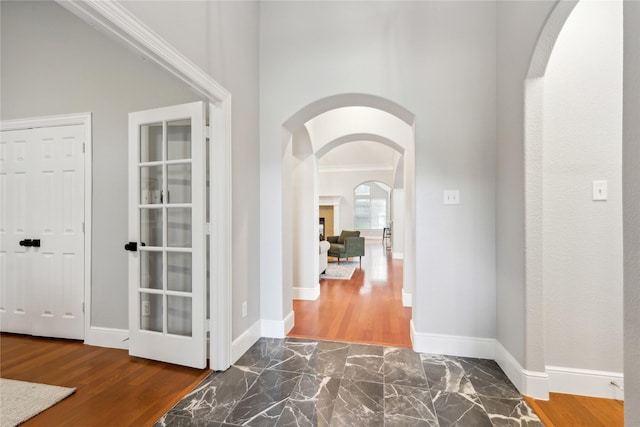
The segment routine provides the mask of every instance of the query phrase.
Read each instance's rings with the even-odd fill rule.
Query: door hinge
[[[205,225],[205,229],[206,235],[211,235],[212,233],[212,224],[210,223],[206,223]]]
[[[83,142],[82,145],[82,152],[85,153],[85,149],[86,143]]]
[[[82,232],[85,233],[85,222],[83,222],[82,225]]]
[[[210,140],[211,136],[211,129],[209,125],[206,125],[205,128],[205,138],[206,140]]]
[[[83,301],[82,306],[82,313],[85,313],[85,304]]]

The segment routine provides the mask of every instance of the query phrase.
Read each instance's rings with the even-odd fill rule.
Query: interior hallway
[[[367,240],[361,268],[357,268],[350,280],[320,279],[320,296],[317,301],[293,300],[293,307],[295,314],[295,326],[288,335],[292,337],[394,346],[399,347],[412,347],[410,332],[411,308],[402,306],[403,260],[393,260],[390,253],[381,240]],[[330,257],[329,262],[336,262],[335,258]]]

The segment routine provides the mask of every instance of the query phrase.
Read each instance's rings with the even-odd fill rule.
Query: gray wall
[[[525,355],[525,322],[524,221],[524,83],[535,44],[546,19],[556,1],[497,1],[497,66],[496,71],[497,91],[496,168],[496,261],[497,339],[523,367],[533,370],[544,370],[544,366],[531,366]],[[527,350],[538,353],[541,361],[543,348]]]
[[[543,207],[543,263],[545,342],[545,365],[576,368],[622,373],[623,343],[622,293],[623,289],[622,212],[622,3],[580,1],[573,10],[556,41],[544,78]],[[608,184],[608,201],[592,201],[592,184],[593,180],[606,180]]]
[[[1,1],[1,120],[86,112],[93,112],[93,196],[92,207],[93,211],[92,280],[92,326],[128,329],[128,257],[122,246],[128,239],[128,177],[128,135],[127,130],[128,112],[199,100],[188,88],[152,65],[144,62],[122,47],[98,32],[54,2],[23,2]]]
[[[281,287],[288,286],[282,267],[282,201],[287,197],[282,188],[282,147],[283,123],[306,105],[328,96],[347,93],[362,93],[380,96],[402,105],[416,115],[416,289],[413,319],[417,332],[495,338],[495,260],[494,185],[496,4],[491,2],[433,2],[261,2],[260,36],[261,208],[261,276],[263,317],[276,320],[288,315],[291,305]],[[462,204],[454,207],[443,205],[443,189],[460,188]]]
[[[625,404],[625,426],[640,426],[640,390],[640,191],[640,138],[640,59],[638,55],[640,48],[640,2],[624,2],[624,62],[623,139],[623,196],[625,201],[623,209],[624,223],[624,349],[625,399],[630,404]]]

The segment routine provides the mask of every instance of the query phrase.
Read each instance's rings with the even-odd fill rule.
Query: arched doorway
[[[365,140],[380,143],[391,147],[399,153],[400,165],[394,172],[403,176],[395,181],[402,186],[404,200],[402,221],[407,229],[413,230],[415,205],[415,173],[413,115],[400,106],[388,100],[374,96],[358,94],[346,94],[323,99],[309,105],[295,114],[284,124],[282,185],[283,203],[283,255],[282,259],[284,283],[292,283],[291,299],[284,299],[291,301],[294,296],[312,300],[319,295],[318,264],[318,238],[319,233],[318,218],[318,159],[334,148],[358,140]],[[415,234],[403,235],[404,278],[405,294],[409,295],[413,293],[415,277]]]

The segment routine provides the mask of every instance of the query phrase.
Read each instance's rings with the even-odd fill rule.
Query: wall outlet
[[[459,190],[445,190],[444,193],[444,204],[447,205],[455,205],[460,204],[460,197]]]
[[[246,301],[242,303],[242,318],[246,317],[247,315],[247,303]]]
[[[142,301],[142,316],[150,316],[150,302],[148,301]]]

